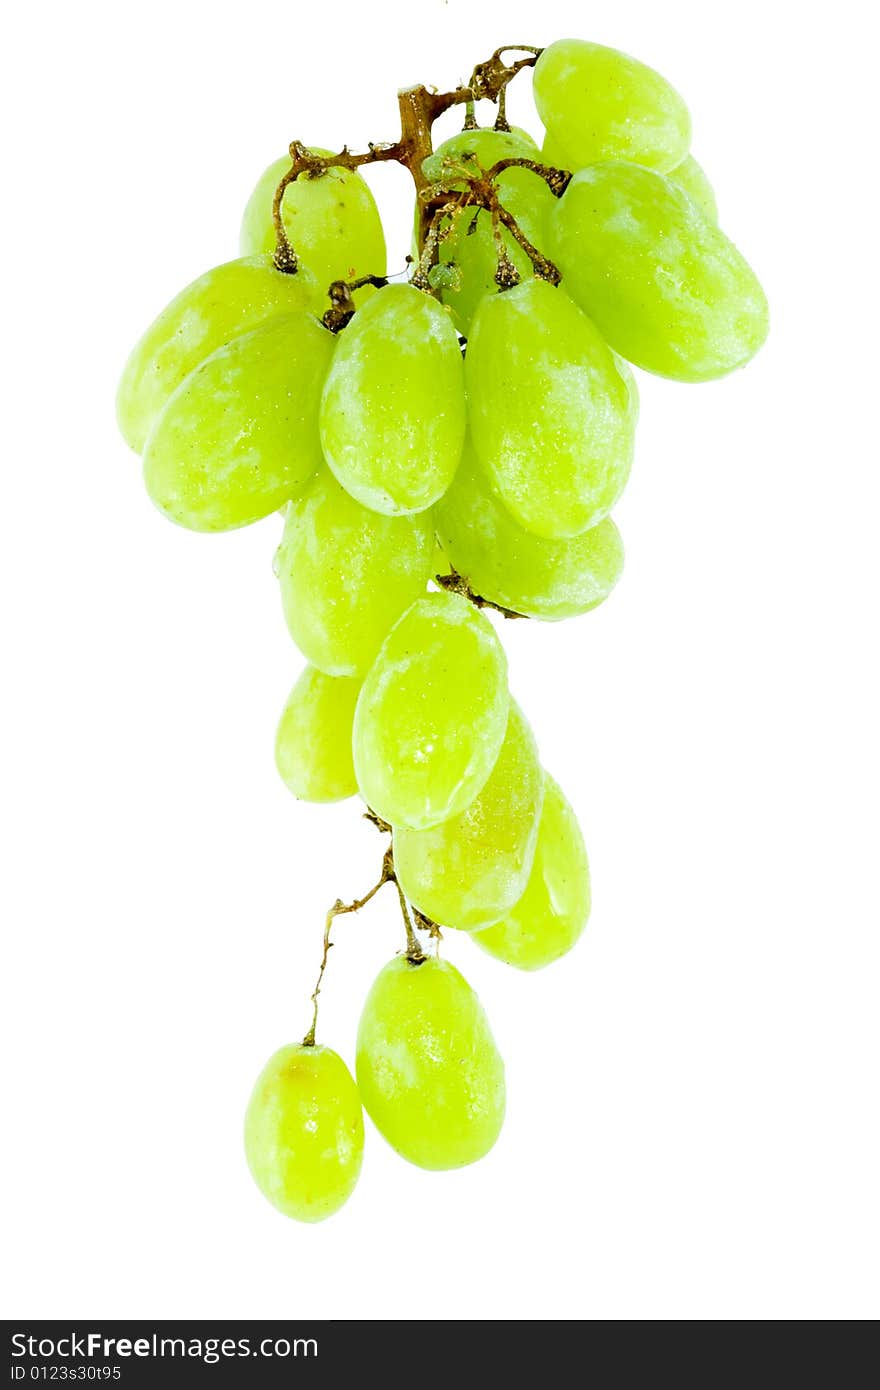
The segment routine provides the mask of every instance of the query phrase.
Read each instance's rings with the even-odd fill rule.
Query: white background
[[[3,340],[3,678],[5,1171],[6,1316],[449,1318],[852,1318],[877,1316],[878,578],[876,63],[865,6],[628,2],[372,0],[370,4],[50,3],[7,20]],[[502,1139],[486,1162],[445,1175],[405,1166],[369,1126],[362,1183],[344,1213],[315,1228],[284,1221],[256,1192],[243,1161],[240,1124],[251,1083],[270,1052],[304,1033],[325,907],[373,882],[382,843],[351,802],[332,809],[296,804],[276,777],[271,753],[276,716],[301,663],[286,634],[271,568],[278,519],[220,538],[177,531],[151,508],[113,419],[114,384],[129,347],[155,312],[199,271],[236,254],[239,213],[258,173],[294,137],[330,146],[395,136],[395,88],[420,80],[451,86],[500,41],[546,42],[571,32],[620,46],[661,69],[689,100],[696,152],[716,184],[723,223],[763,277],[774,313],[770,343],[748,370],[718,384],[688,388],[642,376],[642,419],[633,480],[617,515],[628,547],[626,577],[605,608],[567,625],[506,624],[513,687],[585,826],[594,874],[594,918],[576,953],[537,977],[510,972],[458,937],[444,948],[480,992],[508,1066],[509,1113]],[[402,936],[391,895],[337,928],[320,1031],[351,1062],[360,999]],[[411,224],[405,172],[382,168],[369,176],[388,219],[391,269],[402,269]],[[528,76],[515,84],[512,117],[533,124]]]

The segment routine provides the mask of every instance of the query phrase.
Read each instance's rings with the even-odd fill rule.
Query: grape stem
[[[505,607],[481,596],[472,589],[468,580],[452,568],[449,573],[434,575],[434,581],[444,590],[458,594],[465,598],[478,609],[488,608],[499,613],[506,619],[527,619],[527,615]]]
[[[311,998],[313,1009],[313,1016],[311,1026],[303,1039],[303,1046],[314,1046],[318,1015],[318,1001],[332,943],[330,936],[334,921],[339,916],[359,911],[375,896],[386,883],[396,880],[394,872],[392,851],[390,846],[383,859],[382,872],[380,879],[365,895],[347,904],[338,899],[326,914],[323,942],[323,952],[317,979]]]
[[[502,205],[496,179],[508,168],[527,168],[542,178],[556,197],[561,197],[573,176],[569,172],[525,158],[510,158],[499,161],[488,170],[482,170],[475,158],[470,157],[465,175],[467,181],[464,188],[456,187],[456,174],[450,170],[452,182],[449,187],[444,181],[428,185],[420,194],[427,220],[428,232],[418,274],[425,283],[442,234],[436,231],[436,223],[452,213],[457,213],[468,207],[486,211],[491,215],[498,253],[498,268],[496,282],[501,290],[510,288],[519,281],[504,247],[498,222],[502,223],[530,260],[535,276],[555,285],[559,284],[561,277],[558,268],[529,241],[510,212]],[[430,251],[431,256],[426,271],[425,261]]]
[[[356,307],[353,298],[353,292],[367,285],[371,285],[377,288],[385,287],[388,283],[387,276],[365,275],[353,281],[336,280],[331,283],[328,290],[331,306],[323,315],[322,322],[331,332],[337,333],[346,326],[354,314]]]
[[[435,121],[452,106],[466,105],[465,129],[473,122],[473,107],[476,100],[489,100],[498,106],[497,129],[508,130],[505,111],[506,88],[519,71],[535,65],[542,49],[529,45],[505,45],[496,49],[489,59],[475,67],[468,84],[444,93],[433,92],[421,84],[398,93],[401,128],[400,138],[394,143],[370,143],[366,152],[352,153],[346,145],[338,154],[326,156],[315,155],[300,141],[294,139],[289,148],[291,163],[275,190],[272,213],[276,239],[275,264],[280,271],[293,274],[298,270],[298,257],[288,238],[282,215],[282,204],[286,188],[302,175],[308,178],[320,177],[333,167],[353,171],[366,165],[381,162],[398,162],[409,170],[419,196],[429,185],[422,169],[423,162],[432,152],[432,128]],[[420,257],[424,248],[430,221],[426,205],[419,199],[418,245]],[[504,55],[515,53],[525,54],[511,63],[504,62]]]
[[[395,883],[406,933],[406,957],[415,966],[427,960],[414,929],[409,907],[395,872],[393,850],[393,844],[389,844],[383,857],[381,875],[377,883],[363,896],[349,903],[337,899],[326,915],[323,939],[323,952],[315,987],[310,999],[313,1009],[312,1023],[303,1040],[303,1046],[315,1046],[319,997],[332,946],[331,931],[337,917],[359,911],[369,903],[387,883]],[[441,937],[440,926],[412,908],[417,925],[438,942]],[[368,807],[364,817],[381,831],[391,833],[392,827]]]
[[[423,963],[426,958],[422,950],[417,936],[413,928],[405,895],[395,875],[394,880],[397,890],[402,915],[404,920],[407,942],[406,958],[413,964],[417,965]],[[392,854],[391,849],[387,853]]]

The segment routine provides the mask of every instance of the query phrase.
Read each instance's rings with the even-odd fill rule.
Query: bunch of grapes
[[[195,531],[227,531],[283,510],[284,532],[274,561],[287,627],[308,664],[290,694],[277,731],[276,765],[294,795],[321,803],[359,795],[388,844],[379,881],[362,899],[329,910],[310,1031],[272,1057],[254,1087],[245,1124],[247,1159],[260,1189],[286,1215],[313,1222],[339,1209],[357,1183],[363,1147],[362,1105],[386,1140],[408,1161],[435,1170],[473,1163],[492,1148],[504,1120],[505,1074],[483,1007],[461,974],[437,952],[442,928],[467,933],[482,950],[524,971],[544,967],[574,946],[590,913],[590,877],[583,839],[569,802],[541,764],[531,726],[509,692],[504,649],[486,611],[553,621],[584,613],[606,599],[622,572],[622,542],[610,514],[630,474],[639,398],[629,364],[679,381],[709,381],[747,363],[767,336],[767,303],[752,270],[719,228],[712,189],[691,155],[688,109],[662,76],[624,54],[591,43],[566,39],[543,49],[497,50],[462,88],[440,95],[420,86],[401,93],[402,138],[359,155],[294,145],[260,180],[245,210],[240,258],[206,273],[163,310],[128,359],[117,401],[122,434],[141,456],[148,495],[168,518]],[[317,1007],[333,922],[392,883],[400,899],[407,948],[382,969],[365,1002],[357,1042],[356,1083],[339,1055],[316,1042]],[[416,183],[415,241],[408,281],[388,284],[381,219],[358,167],[385,159],[406,164]],[[506,86],[519,71],[532,68],[536,106],[546,129],[543,146],[506,122]],[[433,152],[430,126],[441,112],[464,105],[464,129]],[[493,128],[477,126],[477,103],[487,98],[498,107]]]

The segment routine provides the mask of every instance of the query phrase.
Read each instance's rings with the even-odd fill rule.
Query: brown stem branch
[[[557,267],[542,254],[529,240],[522,231],[513,216],[499,204],[498,213],[501,221],[530,259],[536,278],[543,279],[554,285],[558,285],[562,279],[561,274]]]
[[[528,615],[521,613],[498,604],[478,594],[472,589],[468,580],[453,569],[447,574],[439,574],[434,577],[434,582],[444,590],[458,594],[466,599],[479,609],[488,608],[497,612],[507,619],[527,619]]]
[[[406,899],[398,881],[395,877],[399,901],[404,921],[407,941],[406,957],[412,964],[421,964],[426,958],[412,924]]]
[[[409,170],[419,195],[429,184],[422,170],[423,161],[432,153],[432,128],[435,121],[452,106],[464,103],[469,107],[466,122],[471,119],[473,102],[478,99],[487,99],[497,103],[516,73],[536,62],[541,50],[527,45],[506,45],[497,49],[486,62],[476,65],[469,84],[445,93],[432,92],[422,84],[401,91],[398,95],[401,129],[400,138],[393,143],[370,144],[366,152],[354,154],[346,146],[337,154],[327,156],[315,155],[297,139],[290,144],[291,166],[281,179],[274,195],[272,212],[276,238],[275,265],[283,272],[295,274],[299,261],[283,224],[282,205],[286,188],[301,176],[320,177],[333,167],[354,171],[366,165],[379,162],[398,162]],[[418,243],[421,254],[427,230],[425,210],[420,201]],[[509,65],[504,62],[503,54],[522,51],[528,55]]]
[[[388,881],[397,881],[394,874],[392,852],[389,847],[384,857],[381,876],[378,882],[362,897],[347,904],[338,899],[328,912],[326,917],[323,940],[323,952],[316,984],[311,997],[313,1008],[313,1016],[311,1026],[303,1040],[303,1046],[314,1046],[318,1014],[318,1001],[332,943],[330,939],[330,935],[333,923],[338,916],[359,911],[374,897]]]
[[[525,168],[530,170],[543,180],[558,199],[566,190],[573,176],[571,172],[535,161],[525,157],[510,157],[498,161],[487,171],[485,177],[488,182],[493,182],[508,168]]]

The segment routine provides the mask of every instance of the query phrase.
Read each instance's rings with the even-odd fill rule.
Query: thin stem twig
[[[409,912],[407,901],[399,882],[395,876],[394,880],[396,885],[402,914],[404,921],[407,940],[407,948],[406,955],[408,960],[414,964],[419,964],[425,960],[425,956],[413,927]]]
[[[434,581],[441,589],[461,595],[479,609],[488,608],[497,612],[507,619],[527,619],[528,615],[505,607],[476,593],[472,588],[468,580],[453,569],[447,574],[439,574],[434,577]]]
[[[338,899],[328,912],[326,917],[323,940],[323,952],[317,979],[311,998],[313,1009],[312,1023],[303,1040],[303,1046],[314,1046],[318,1015],[318,1001],[332,943],[330,935],[334,921],[339,916],[359,911],[375,896],[386,883],[396,880],[394,873],[392,853],[389,847],[384,857],[381,877],[377,883],[362,897],[347,904]]]

